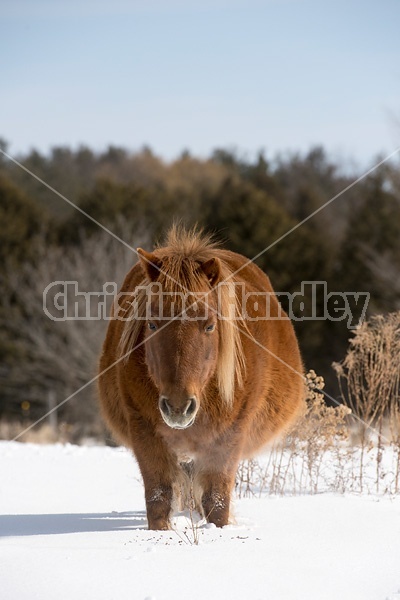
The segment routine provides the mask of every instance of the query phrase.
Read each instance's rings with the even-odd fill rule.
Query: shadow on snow
[[[66,514],[0,515],[0,537],[18,537],[38,535],[52,535],[87,532],[100,532],[143,529],[147,529],[147,520],[145,511],[134,511],[136,512],[88,513]]]

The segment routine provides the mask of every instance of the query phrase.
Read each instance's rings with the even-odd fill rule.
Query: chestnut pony
[[[112,313],[100,361],[99,392],[104,418],[117,439],[133,450],[143,476],[149,529],[168,529],[175,500],[190,479],[198,510],[213,524],[224,527],[229,521],[230,497],[239,460],[251,456],[294,420],[303,405],[303,367],[292,324],[279,305],[268,278],[258,267],[241,255],[222,249],[208,237],[197,231],[173,227],[168,234],[165,247],[158,247],[151,253],[138,249],[139,260],[127,275]]]

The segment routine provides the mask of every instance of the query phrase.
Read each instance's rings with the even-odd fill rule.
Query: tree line
[[[189,226],[196,224],[215,233],[227,248],[252,258],[269,276],[275,290],[288,293],[300,292],[302,282],[325,281],[331,292],[370,292],[370,300],[366,316],[400,309],[400,164],[385,164],[349,188],[360,173],[349,174],[319,146],[306,153],[293,153],[268,159],[263,152],[250,159],[233,150],[217,149],[206,159],[196,158],[186,151],[176,160],[166,162],[146,147],[135,153],[111,145],[105,152],[96,152],[85,146],[75,150],[65,147],[54,148],[47,155],[34,150],[17,158],[25,167],[94,219],[90,219],[13,162],[0,155],[0,259],[2,264],[0,312],[0,348],[1,416],[22,418],[25,414],[21,406],[29,406],[29,419],[43,415],[49,390],[56,390],[59,402],[93,376],[105,324],[96,322],[57,323],[45,317],[42,307],[42,291],[52,280],[78,280],[84,291],[100,291],[107,280],[119,283],[136,258],[128,248],[99,228],[97,221],[133,247],[141,245],[150,249],[163,235],[172,222],[178,220]],[[335,398],[339,395],[332,363],[343,359],[351,334],[345,321],[315,320],[296,320],[295,325],[299,338],[306,370],[312,368],[324,377],[327,391]],[[66,418],[90,422],[96,411],[92,393],[85,390],[59,411]],[[304,286],[305,298],[298,296],[295,310],[301,315],[301,302],[310,302],[311,287]],[[317,297],[318,315],[323,313],[323,297]],[[347,188],[349,189],[326,207],[326,203]]]

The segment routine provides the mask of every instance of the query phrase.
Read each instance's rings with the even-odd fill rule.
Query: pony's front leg
[[[161,480],[157,481],[153,479],[145,481],[145,489],[146,507],[149,530],[166,530],[170,529],[170,518],[172,510],[173,493],[173,489],[171,484]]]
[[[145,495],[148,526],[149,530],[165,530],[170,529],[170,518],[172,510],[174,485],[178,477],[178,466],[176,460],[171,454],[161,439],[152,431],[147,432],[142,429],[138,435],[133,437],[134,440],[133,449],[140,468],[143,479],[145,490]]]
[[[203,472],[201,476],[201,486],[203,490],[202,501],[202,506],[205,517],[209,523],[213,523],[218,527],[223,527],[229,523],[229,517],[231,494],[235,478],[236,468],[231,472],[215,472],[213,471]]]

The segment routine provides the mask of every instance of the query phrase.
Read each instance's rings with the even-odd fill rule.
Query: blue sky
[[[264,147],[268,157],[284,151],[306,150],[313,144],[323,144],[330,153],[345,160],[352,158],[364,165],[379,153],[390,152],[400,143],[400,125],[394,122],[400,115],[400,2],[396,0],[365,1],[281,0],[190,0],[77,1],[1,0],[0,7],[1,136],[9,142],[11,153],[23,152],[34,147],[46,152],[51,146],[87,144],[95,149],[104,149],[108,144],[121,145],[135,151],[145,144],[167,159],[172,159],[185,148],[199,156],[206,156],[216,147],[234,147],[251,155]]]

